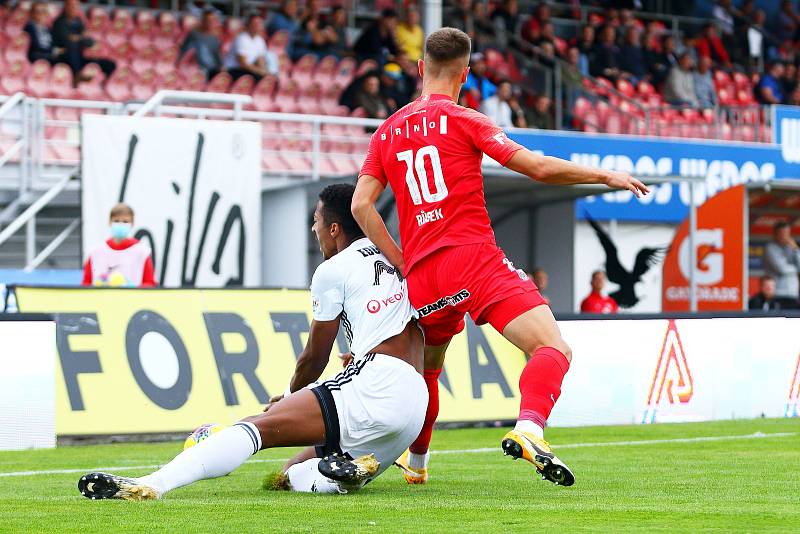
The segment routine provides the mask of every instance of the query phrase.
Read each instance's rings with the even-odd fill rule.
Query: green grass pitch
[[[139,503],[116,501],[88,501],[77,492],[76,483],[81,473],[41,473],[7,476],[1,474],[121,466],[142,466],[167,462],[178,452],[181,443],[129,444],[63,447],[51,450],[0,453],[0,531],[5,532],[329,532],[338,534],[356,532],[489,532],[522,533],[538,531],[748,532],[763,531],[800,532],[800,419],[746,421],[548,430],[548,438],[578,477],[575,486],[566,489],[540,480],[530,464],[501,456],[499,445],[504,429],[437,430],[434,435],[431,479],[426,486],[407,486],[394,467],[358,494],[338,496],[296,494],[261,490],[264,474],[277,469],[293,450],[265,451],[228,477],[205,481],[169,493],[163,500]],[[136,477],[148,469],[118,469],[118,473]]]

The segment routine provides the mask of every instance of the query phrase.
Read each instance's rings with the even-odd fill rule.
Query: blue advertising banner
[[[705,181],[695,186],[695,204],[701,204],[709,197],[732,186],[745,183],[800,177],[800,112],[790,107],[792,117],[797,117],[796,149],[792,146],[789,153],[777,144],[710,141],[563,132],[525,132],[514,130],[508,132],[509,137],[532,150],[594,167],[635,173],[640,175],[702,177]],[[587,215],[599,220],[608,219],[659,222],[679,222],[688,215],[689,187],[685,184],[663,184],[654,187],[654,194],[638,200],[629,192],[612,192],[576,201],[576,217],[583,218]]]

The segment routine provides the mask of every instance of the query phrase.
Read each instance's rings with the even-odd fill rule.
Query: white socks
[[[172,490],[200,480],[228,475],[261,449],[261,436],[256,426],[249,422],[239,422],[210,436],[196,445],[182,452],[171,461],[156,472],[138,479],[142,483],[155,489],[160,496]]]
[[[538,438],[543,439],[544,429],[532,421],[524,419],[520,419],[522,420],[518,420],[515,426],[515,430],[532,434]]]
[[[408,461],[409,465],[412,469],[422,469],[427,467],[430,455],[430,451],[428,451],[423,455],[412,453],[414,452],[409,451]]]
[[[337,484],[321,474],[317,468],[321,458],[312,458],[302,462],[290,466],[286,473],[293,491],[300,492],[331,493],[341,493]]]

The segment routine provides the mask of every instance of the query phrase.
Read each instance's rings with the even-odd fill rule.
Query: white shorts
[[[312,389],[320,403],[326,430],[326,445],[317,449],[320,456],[337,452],[347,454],[353,458],[372,453],[380,463],[379,474],[392,465],[417,437],[423,425],[428,402],[428,392],[423,377],[409,364],[398,358],[381,354],[367,354],[353,362],[339,374]]]

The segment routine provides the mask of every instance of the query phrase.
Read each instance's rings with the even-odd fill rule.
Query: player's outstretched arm
[[[307,343],[303,351],[298,358],[295,371],[290,383],[290,391],[295,392],[315,381],[321,376],[329,360],[332,348],[338,332],[340,323],[340,316],[330,321],[321,321],[313,320],[311,324]]]
[[[361,175],[358,180],[353,197],[351,208],[354,217],[365,234],[381,251],[393,265],[405,274],[405,267],[401,249],[389,233],[383,220],[375,207],[375,203],[386,186],[376,178],[368,175]]]
[[[602,184],[614,189],[627,189],[639,197],[649,193],[650,189],[640,181],[627,173],[593,168],[580,165],[558,158],[536,154],[526,149],[516,151],[506,164],[507,168],[527,176],[533,180],[552,185]]]

